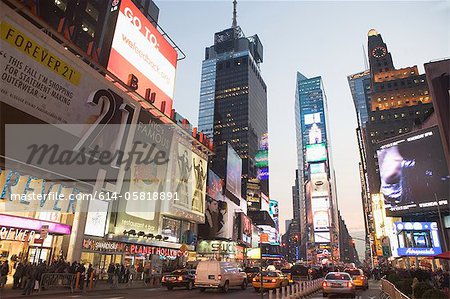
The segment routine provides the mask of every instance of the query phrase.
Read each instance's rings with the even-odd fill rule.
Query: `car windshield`
[[[263,272],[263,276],[266,277],[278,277],[278,273],[276,272]]]
[[[176,270],[174,271],[170,274],[177,275],[182,275],[186,274],[186,271],[184,270]]]
[[[259,272],[259,268],[255,267],[246,267],[244,271],[247,273],[255,273]]]
[[[345,272],[353,276],[361,275],[360,270],[358,269],[348,269],[346,270],[345,271]]]
[[[338,273],[329,273],[331,274],[327,274],[325,278],[327,280],[350,280],[350,276],[348,274]]]

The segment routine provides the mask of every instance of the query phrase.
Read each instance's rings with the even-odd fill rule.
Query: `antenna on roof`
[[[232,28],[236,28],[237,26],[237,1],[235,0],[233,2],[233,15]]]
[[[368,70],[369,69],[368,64],[367,58],[367,54],[365,50],[364,44],[362,44],[363,53],[363,57],[364,61],[365,70]]]

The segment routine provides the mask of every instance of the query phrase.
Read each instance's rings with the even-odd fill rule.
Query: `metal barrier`
[[[310,281],[303,281],[294,283],[294,284],[283,287],[280,289],[273,290],[269,290],[268,295],[269,293],[269,299],[286,299],[303,298],[308,296],[316,292],[321,289],[323,278]]]
[[[43,273],[39,285],[39,293],[44,288],[46,289],[58,287],[66,288],[70,288],[71,293],[73,293],[75,282],[76,276],[75,274],[63,273]]]
[[[381,278],[381,289],[383,293],[387,295],[387,298],[394,299],[411,299],[406,295],[401,292],[401,291],[396,288],[394,284],[383,278],[382,280]]]

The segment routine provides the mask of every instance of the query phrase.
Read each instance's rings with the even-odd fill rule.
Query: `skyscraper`
[[[365,219],[366,237],[366,249],[375,241],[375,229],[372,208],[372,196],[378,196],[380,182],[378,172],[377,154],[378,142],[394,137],[412,130],[414,126],[424,121],[432,110],[431,98],[429,94],[425,75],[420,75],[416,66],[398,69],[394,67],[392,56],[383,40],[381,34],[372,28],[368,33],[368,53],[370,69],[347,77],[354,102],[358,121],[357,134],[360,157],[361,194]],[[366,253],[366,260],[371,255],[370,248]]]
[[[419,74],[417,66],[395,69],[391,54],[383,40],[381,34],[373,29],[368,32],[368,51],[371,81],[370,90],[367,95],[369,105],[368,110],[369,120],[366,127],[366,146],[367,164],[368,186],[370,193],[375,193],[379,191],[379,174],[377,162],[376,151],[377,143],[383,140],[411,131],[414,126],[419,124],[427,118],[432,110],[432,101],[429,92],[425,74]]]
[[[319,262],[323,258],[339,260],[339,241],[338,237],[339,227],[337,212],[338,208],[335,187],[335,182],[328,128],[328,118],[327,103],[322,80],[320,76],[309,78],[298,72],[297,77],[295,104],[295,115],[297,144],[299,192],[299,214],[300,230],[302,235],[301,243],[305,245],[306,252],[303,257],[310,261]],[[319,251],[325,252],[325,254],[319,253]]]
[[[268,132],[267,121],[267,88],[260,71],[260,64],[263,60],[263,47],[257,35],[246,37],[237,23],[236,16],[236,2],[234,2],[233,22],[231,28],[215,33],[214,44],[205,50],[205,59],[202,65],[202,73],[200,95],[199,130],[204,132],[209,137],[213,139],[215,154],[212,160],[212,168],[220,176],[225,177],[226,171],[227,144],[231,145],[242,159],[242,193],[245,198],[247,179],[259,178],[261,182],[261,191],[268,195],[268,180],[266,176],[258,176],[258,169],[255,164],[255,157],[259,149],[261,139]]]

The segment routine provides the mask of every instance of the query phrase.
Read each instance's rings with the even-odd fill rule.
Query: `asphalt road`
[[[249,285],[246,291],[239,288],[231,288],[228,293],[223,293],[213,290],[208,290],[202,293],[197,289],[189,291],[181,288],[170,291],[164,288],[152,289],[121,289],[113,290],[95,291],[83,294],[70,294],[64,295],[60,294],[48,295],[41,295],[29,297],[28,298],[39,299],[50,298],[48,299],[65,298],[82,298],[103,299],[150,298],[172,299],[183,298],[195,299],[199,298],[208,299],[213,299],[217,298],[226,299],[239,299],[243,298],[248,299],[260,299],[262,295],[258,292],[255,292],[253,288]],[[358,290],[356,299],[373,299],[380,298],[380,283],[378,282],[371,281],[367,291]],[[309,297],[310,298],[323,298],[321,292],[319,292]],[[268,294],[264,292],[264,299],[268,299]],[[336,296],[331,297],[332,298],[340,298]],[[24,296],[21,298],[27,298]]]

